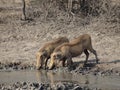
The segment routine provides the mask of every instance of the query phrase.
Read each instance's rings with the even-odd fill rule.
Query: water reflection
[[[42,70],[40,71],[36,71],[36,77],[38,82],[42,82],[46,83],[50,82],[48,83],[55,84],[57,82],[72,82],[82,84],[87,84],[85,85],[90,84],[99,84],[97,83],[101,81],[97,79],[99,78],[97,76],[85,75],[75,74],[64,72],[58,71],[60,72],[54,73],[56,72]]]
[[[119,89],[120,87],[119,85],[120,81],[120,77],[115,77],[117,76],[113,77],[115,76],[107,77],[98,76],[90,75],[86,75],[74,74],[65,72],[61,72],[60,70],[60,72],[56,72],[55,74],[55,72],[47,71],[41,70],[43,71],[37,71],[36,73],[36,77],[38,81],[38,82],[51,83],[52,85],[58,82],[73,82],[81,85],[82,86],[94,87],[98,87],[101,88],[101,87],[105,89],[111,88],[115,89],[114,88],[118,89],[117,88]]]
[[[42,81],[47,82],[48,82],[49,78],[48,80],[47,72],[45,71],[36,71],[36,77],[39,83],[40,82],[44,82]]]
[[[71,82],[73,79],[73,77],[71,73],[60,72],[54,73],[56,72],[48,71],[50,72],[43,70],[39,71],[36,71],[36,77],[38,81],[38,82],[42,82],[46,83],[50,82],[48,83],[55,84],[57,82],[62,81],[60,82],[65,82],[65,81],[67,82]]]
[[[36,77],[38,82],[42,82],[46,83],[49,82],[53,84],[60,81],[63,82],[74,82],[84,84],[88,84],[92,83],[92,84],[96,83],[97,85],[98,77],[96,76],[93,77],[89,75],[71,74],[73,73],[61,72],[57,72],[57,73],[50,71],[49,72],[44,70],[40,70],[42,71],[36,71]]]

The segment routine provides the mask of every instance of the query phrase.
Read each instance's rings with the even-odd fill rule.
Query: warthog
[[[36,55],[37,59],[36,68],[39,69],[43,67],[44,64],[45,66],[45,70],[47,65],[48,59],[49,59],[51,54],[56,47],[66,42],[69,42],[68,38],[64,37],[60,37],[50,42],[44,44],[42,48],[38,51]]]
[[[84,64],[86,64],[88,60],[89,54],[88,50],[94,54],[96,58],[96,63],[98,63],[98,59],[96,51],[94,50],[92,46],[91,39],[90,35],[86,34],[82,35],[76,38],[70,42],[66,43],[63,44],[59,46],[55,49],[51,55],[51,61],[50,59],[49,69],[52,69],[55,64],[56,67],[56,63],[57,65],[59,61],[59,64],[61,60],[62,62],[62,66],[64,66],[66,59],[67,61],[67,65],[71,65],[72,63],[72,57],[75,57],[82,54],[82,52],[84,52],[86,56],[86,60],[85,60]]]

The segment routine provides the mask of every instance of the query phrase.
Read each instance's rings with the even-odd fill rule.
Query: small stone
[[[96,88],[92,89],[95,90],[99,90]]]
[[[34,83],[36,82],[30,84],[30,86],[32,86],[36,88],[40,87],[39,86],[39,83]]]
[[[60,83],[58,83],[57,86],[57,90],[65,90],[66,88],[66,86],[64,84]]]
[[[16,88],[15,90],[20,90],[20,88]]]
[[[102,73],[100,72],[97,73],[99,74],[97,75],[102,76]]]
[[[5,87],[0,88],[3,90],[5,90]]]
[[[19,68],[17,66],[13,66],[13,69],[16,70]]]
[[[95,72],[92,74],[96,76],[98,74]]]
[[[86,80],[85,84],[89,84],[89,82],[90,81]]]
[[[17,82],[13,84],[13,87],[16,88],[21,87],[21,86],[20,82]]]
[[[85,90],[91,90],[86,86],[82,89]]]
[[[42,84],[40,84],[38,90],[43,90],[44,89]]]
[[[21,88],[23,89],[27,89],[27,85],[25,85]]]
[[[36,88],[34,87],[30,87],[30,90],[34,90]]]
[[[77,86],[72,89],[74,90],[81,90],[83,89],[79,86]]]
[[[47,87],[47,90],[52,90],[52,88],[51,87]],[[43,89],[42,88],[42,90],[43,90]]]
[[[26,82],[22,82],[23,87],[24,85],[28,85],[27,84]]]
[[[33,83],[34,87],[38,88],[39,87],[39,83]]]

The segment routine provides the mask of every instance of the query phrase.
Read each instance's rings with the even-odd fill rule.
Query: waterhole
[[[87,75],[83,75],[64,72],[58,71],[59,72],[47,71],[43,70],[39,71],[35,70],[26,70],[28,71],[22,70],[24,71],[1,71],[0,74],[0,83],[9,83],[7,84],[18,82],[35,82],[48,83],[53,84],[57,82],[71,82],[79,84],[85,86],[83,85],[87,85],[89,87],[94,87],[106,89],[120,90],[120,76],[103,76]]]

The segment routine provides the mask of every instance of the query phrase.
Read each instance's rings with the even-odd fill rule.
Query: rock
[[[74,84],[73,83],[69,83],[69,82],[65,85],[68,87],[74,87]]]
[[[17,66],[13,66],[13,69],[16,70],[19,68]]]
[[[22,90],[20,88],[16,88],[15,90]]]
[[[39,87],[39,83],[33,83],[34,87],[38,88]]]
[[[23,89],[27,89],[27,85],[25,85],[21,88]]]
[[[92,74],[96,76],[97,74],[97,72],[95,72]]]
[[[21,82],[17,82],[13,84],[13,87],[16,88],[23,86],[19,83]]]
[[[52,90],[52,88],[51,87],[47,87],[47,90]],[[41,90],[43,90],[42,88]]]
[[[84,89],[82,90],[92,90],[90,89],[86,86],[82,88]]]
[[[36,88],[32,86],[31,88],[30,86],[30,90],[34,90]]]
[[[74,90],[84,90],[79,86],[77,86],[72,89]]]
[[[43,90],[44,89],[42,84],[40,84],[38,90]]]
[[[26,82],[22,82],[23,87],[24,85],[28,85],[27,84]]]
[[[5,89],[4,85],[1,89],[1,90],[5,90]]]
[[[0,69],[3,69],[2,65],[1,67],[0,65]]]
[[[85,84],[89,84],[89,81],[87,80],[86,79]]]
[[[99,88],[98,88],[94,88],[91,90],[103,90]]]
[[[57,90],[66,90],[66,86],[62,83],[57,83]]]
[[[8,86],[8,90],[12,90],[12,86]]]
[[[102,73],[100,72],[97,73],[99,74],[97,75],[102,76]]]
[[[39,86],[39,83],[33,82],[35,83],[31,83],[30,86],[32,86],[36,88],[40,87]]]

